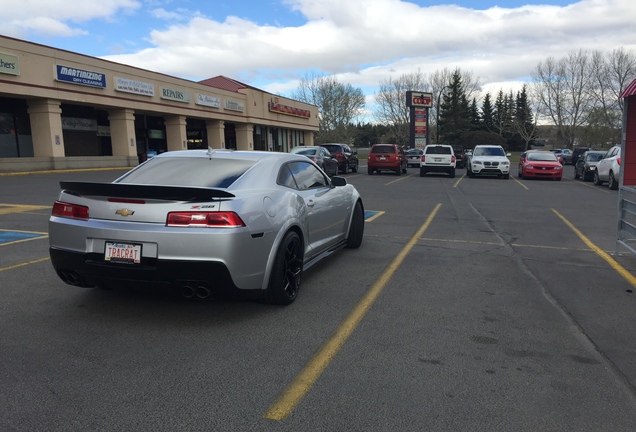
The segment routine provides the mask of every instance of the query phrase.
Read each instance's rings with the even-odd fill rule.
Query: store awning
[[[630,83],[622,92],[619,97],[619,99],[622,99],[636,94],[636,79]]]

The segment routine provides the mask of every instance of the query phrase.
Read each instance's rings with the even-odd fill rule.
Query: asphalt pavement
[[[407,174],[367,175],[363,163],[359,173],[344,176],[361,191],[368,217],[361,249],[343,250],[306,271],[298,300],[286,308],[239,300],[192,301],[150,292],[86,289],[65,285],[55,274],[48,259],[47,220],[61,180],[109,181],[124,173],[120,169],[0,176],[0,412],[0,431],[606,431],[636,431],[636,339],[635,256],[616,247],[618,192],[573,179],[572,166],[566,166],[563,181],[518,180],[515,168],[510,179],[465,177],[461,168],[454,179],[440,174],[419,178],[419,170],[410,167]]]

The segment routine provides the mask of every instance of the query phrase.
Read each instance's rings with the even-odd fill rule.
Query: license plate
[[[140,264],[142,246],[138,244],[106,242],[105,249],[105,261],[114,263],[135,264]]]
[[[379,158],[379,159],[383,161],[384,160],[386,160],[386,157],[382,156]]]
[[[443,160],[440,158],[434,158],[435,162],[440,162]]]

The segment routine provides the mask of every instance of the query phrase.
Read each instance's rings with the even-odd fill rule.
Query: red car
[[[558,181],[562,180],[563,166],[560,162],[557,155],[549,151],[534,151],[527,151],[524,159],[520,159],[518,170],[518,176],[521,178],[541,178],[554,179]]]
[[[371,175],[375,172],[388,171],[396,172],[397,176],[407,172],[408,164],[407,156],[405,155],[402,147],[395,144],[374,144],[371,148],[369,153],[367,162],[368,170],[368,174]]]

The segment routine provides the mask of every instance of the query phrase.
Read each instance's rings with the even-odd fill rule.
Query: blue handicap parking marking
[[[21,232],[7,231],[0,231],[0,244],[35,238],[42,237],[44,236],[44,234],[38,233]]]
[[[364,211],[364,216],[365,220],[370,218],[378,213],[378,211]]]

